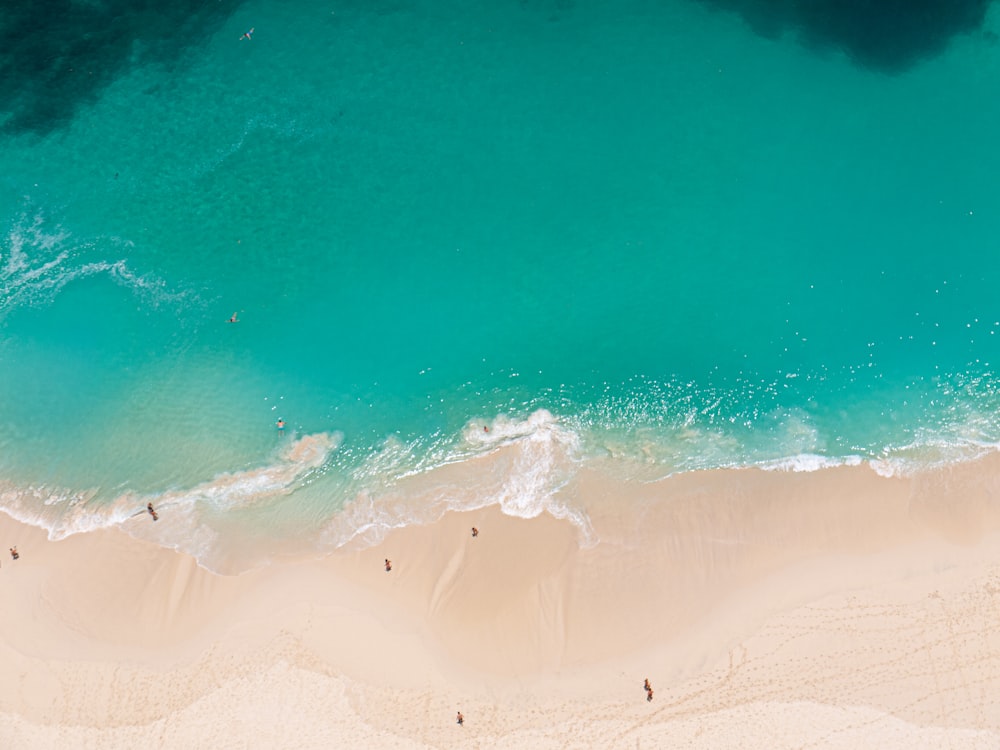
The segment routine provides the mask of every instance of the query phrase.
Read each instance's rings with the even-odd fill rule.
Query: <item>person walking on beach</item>
[[[479,532],[477,528],[476,527],[472,527],[471,533],[473,538],[477,537]]]
[[[385,560],[385,568],[386,572],[390,572],[392,570],[392,566],[391,562],[392,561],[387,558]]]
[[[457,713],[457,724],[460,726],[464,726],[464,717],[460,710]]]
[[[150,501],[147,505],[147,511],[152,517],[154,521],[158,521],[158,515]]]
[[[644,688],[647,694],[647,702],[651,702],[653,698],[653,690],[650,682],[647,677],[644,682]]]
[[[9,548],[9,550],[13,560],[15,560],[19,559],[19,554],[16,546]]]

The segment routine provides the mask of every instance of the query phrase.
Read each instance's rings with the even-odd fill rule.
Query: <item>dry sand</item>
[[[581,548],[575,526],[548,516],[527,520],[505,517],[496,509],[449,514],[434,524],[397,530],[374,548],[339,551],[322,559],[280,563],[238,576],[209,574],[188,557],[112,529],[51,542],[38,530],[0,516],[0,544],[18,546],[22,559],[0,565],[0,748],[590,748],[998,748],[1000,737],[1000,460],[993,458],[909,479],[885,479],[863,466],[800,474],[739,470],[685,475],[639,486],[588,474],[566,490],[587,509],[598,543]],[[654,699],[646,701],[643,679],[653,682]]]

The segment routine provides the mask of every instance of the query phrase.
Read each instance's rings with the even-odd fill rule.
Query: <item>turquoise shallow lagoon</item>
[[[3,64],[25,84],[0,123],[0,501],[9,512],[62,534],[118,523],[152,501],[184,524],[164,526],[162,542],[208,558],[230,533],[341,544],[354,528],[389,527],[421,516],[436,501],[455,508],[498,502],[511,513],[573,512],[558,492],[585,465],[642,481],[697,468],[760,465],[790,470],[864,461],[887,473],[975,457],[1000,442],[998,406],[1000,235],[996,12],[927,53],[891,66],[786,28],[767,34],[740,13],[691,0],[496,4],[486,9],[440,0],[371,3],[249,2],[177,17],[58,18],[39,32],[57,48],[41,73],[21,49]],[[454,484],[441,468],[492,458],[490,469]]]

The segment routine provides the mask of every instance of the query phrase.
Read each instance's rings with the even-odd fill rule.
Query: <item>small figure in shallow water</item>
[[[390,572],[392,568],[392,566],[391,562],[387,557],[385,560],[385,568],[386,572]]]
[[[241,41],[245,39],[248,40],[252,40],[252,35],[256,29],[252,28],[243,34],[240,38]]]
[[[154,521],[158,521],[158,515],[150,501],[147,505],[147,510],[152,517]]]
[[[279,419],[276,424],[278,430],[280,431],[284,431],[285,427],[285,423],[283,419],[279,418]]]
[[[16,546],[9,548],[12,559],[15,560],[19,559],[19,554]]]

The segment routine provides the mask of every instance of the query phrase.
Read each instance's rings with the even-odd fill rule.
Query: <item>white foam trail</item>
[[[226,510],[258,503],[276,495],[291,493],[304,476],[323,465],[332,451],[342,442],[340,434],[318,433],[303,436],[287,445],[278,456],[278,460],[266,466],[238,472],[220,474],[211,480],[191,488],[163,493],[152,497],[160,507],[184,504],[207,503],[220,510]]]
[[[806,472],[813,472],[843,466],[860,466],[864,460],[858,456],[852,456],[836,458],[813,454],[801,454],[796,456],[760,462],[755,466],[765,471]]]
[[[524,518],[533,518],[547,511],[559,517],[568,517],[568,509],[555,502],[555,496],[568,480],[580,454],[580,440],[578,434],[565,427],[546,410],[537,410],[524,422],[515,422],[501,418],[494,421],[492,433],[495,439],[513,447],[511,467],[496,498],[502,511],[508,515]]]
[[[210,552],[218,537],[218,533],[203,521],[206,509],[215,512],[253,506],[277,495],[288,495],[312,472],[320,468],[340,443],[339,434],[319,433],[304,436],[288,444],[271,464],[239,472],[225,473],[194,487],[149,495],[123,493],[108,503],[92,504],[96,490],[72,491],[41,486],[19,487],[9,484],[0,486],[0,505],[3,511],[17,520],[46,530],[50,539],[57,540],[76,534],[119,525],[128,532],[189,553],[200,559]],[[162,513],[156,526],[127,524],[134,516],[144,514],[147,503],[152,503]]]
[[[42,485],[20,486],[5,482],[0,488],[0,509],[20,522],[41,528],[46,531],[50,540],[59,540],[77,533],[84,533],[115,525],[124,521],[135,512],[135,503],[124,494],[109,504],[103,504],[96,508],[89,503],[97,494],[95,490],[74,491]]]
[[[941,468],[949,465],[974,461],[996,452],[1000,451],[1000,443],[969,440],[957,442],[944,438],[922,438],[906,445],[884,450],[882,456],[869,461],[871,468],[879,475],[887,478],[898,477],[904,478],[913,476],[923,471]]]
[[[330,456],[342,442],[339,434],[319,433],[288,440],[266,465],[221,474],[193,486],[150,495],[123,493],[110,502],[95,502],[96,492],[0,485],[0,505],[12,517],[47,530],[51,540],[116,525],[130,534],[193,555],[200,564],[213,570],[236,572],[268,561],[262,550],[313,548],[318,552],[351,543],[366,545],[378,543],[389,530],[409,525],[432,523],[449,510],[474,510],[493,504],[510,517],[533,518],[545,513],[574,523],[584,545],[596,542],[585,508],[578,505],[570,488],[586,458],[581,449],[581,434],[568,423],[541,409],[520,420],[501,415],[491,420],[473,420],[443,444],[387,440],[383,451],[372,454],[353,476],[329,476]],[[1000,449],[1000,445],[969,442],[960,446],[945,439],[915,443],[889,451],[878,460],[855,456],[840,458],[808,453],[756,463],[766,471],[811,472],[841,466],[869,465],[882,476],[895,476],[980,457]],[[143,513],[148,501],[161,512],[158,524],[132,517]],[[264,517],[288,521],[287,535],[273,534]],[[305,504],[296,503],[287,517],[280,502],[300,490]],[[338,509],[346,478],[352,500]],[[310,511],[310,492],[320,502]]]
[[[583,544],[593,543],[593,530],[584,510],[571,505],[561,491],[576,474],[581,460],[579,435],[546,410],[538,410],[522,420],[499,416],[491,421],[472,420],[462,430],[460,443],[453,446],[441,462],[421,472],[409,472],[399,482],[380,491],[363,490],[328,523],[321,536],[323,546],[337,547],[351,542],[365,545],[376,544],[392,529],[412,524],[432,523],[448,511],[469,511],[496,504],[505,515],[531,519],[545,513],[571,521],[581,531]],[[392,447],[397,452],[402,446],[396,442]],[[394,454],[393,462],[401,460]]]
[[[0,241],[0,321],[19,307],[48,304],[72,281],[103,274],[141,298],[144,304],[154,306],[167,302],[191,304],[191,294],[169,292],[162,281],[153,277],[136,273],[124,258],[81,261],[82,257],[100,246],[102,252],[108,249],[126,254],[132,243],[113,237],[105,237],[82,241],[74,239],[70,232],[58,224],[51,227],[43,212],[37,211],[33,216],[23,215],[13,223],[4,241]]]

